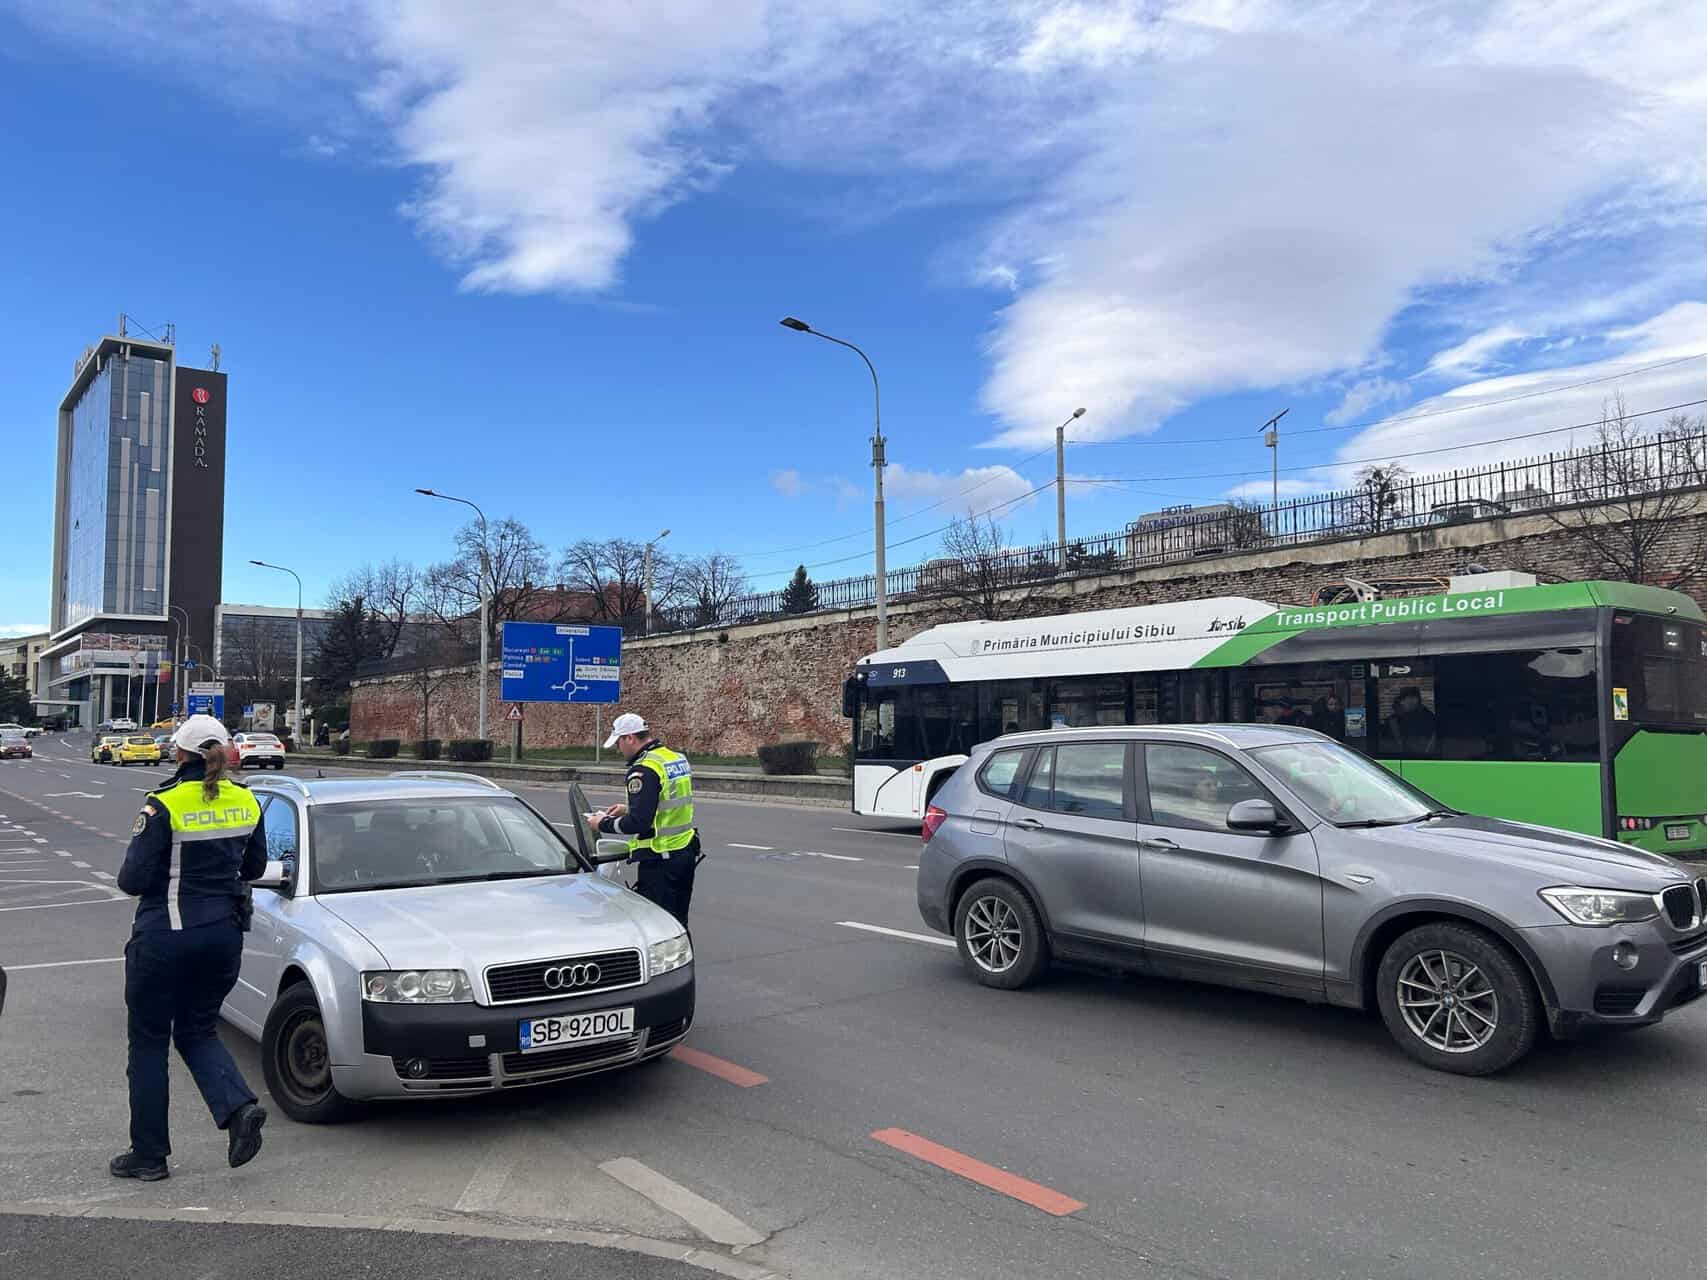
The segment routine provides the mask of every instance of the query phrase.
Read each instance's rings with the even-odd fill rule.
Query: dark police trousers
[[[691,842],[681,850],[673,851],[668,858],[651,855],[640,856],[637,860],[636,892],[672,914],[683,926],[687,925],[697,863],[700,858],[700,842],[697,831]]]
[[[235,1111],[256,1099],[217,1033],[218,1010],[237,981],[242,953],[242,933],[234,920],[186,929],[151,931],[133,935],[126,947],[126,1001],[128,1012],[128,1067],[132,1150],[139,1156],[162,1159],[170,1153],[168,1130],[168,1041],[175,1043],[217,1125],[223,1129]]]

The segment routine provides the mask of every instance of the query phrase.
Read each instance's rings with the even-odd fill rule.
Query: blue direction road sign
[[[620,697],[621,627],[574,624],[507,622],[503,624],[501,698],[509,702],[615,703]]]
[[[187,699],[187,710],[190,715],[203,714],[210,715],[217,719],[223,719],[224,711],[224,682],[203,682],[190,684]]]

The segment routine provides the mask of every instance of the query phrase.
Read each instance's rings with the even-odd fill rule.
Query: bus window
[[[1707,723],[1707,634],[1699,624],[1681,620],[1615,614],[1612,632],[1612,654],[1613,718],[1626,719],[1632,724],[1697,725]]]
[[[874,759],[894,759],[895,753],[896,689],[865,689],[863,693],[858,724],[857,747],[859,756]]]
[[[1431,662],[1412,659],[1403,662],[1371,664],[1377,676],[1375,703],[1378,732],[1374,745],[1376,754],[1397,759],[1433,759],[1439,751],[1439,724],[1436,712],[1435,680]]]
[[[1365,663],[1342,663],[1282,667],[1236,672],[1233,679],[1234,719],[1250,723],[1273,723],[1314,729],[1362,750],[1367,749],[1368,718],[1365,706]]]
[[[1132,683],[1132,711],[1130,723],[1137,725],[1154,724],[1160,721],[1159,679],[1156,675],[1136,674],[1131,677]]]
[[[1042,681],[1012,680],[980,683],[977,687],[978,719],[978,742],[987,741],[1004,734],[1046,728],[1044,690]]]
[[[1121,675],[1056,681],[1051,686],[1050,721],[1056,727],[1084,727],[1104,725],[1122,725],[1127,723],[1127,697],[1126,680]]]
[[[1435,659],[1436,711],[1438,716],[1440,758],[1453,760],[1558,761],[1596,762],[1599,750],[1595,651],[1591,648],[1567,648],[1542,651],[1446,656]]]
[[[1200,724],[1219,723],[1226,718],[1222,698],[1222,676],[1217,672],[1164,673],[1159,679],[1158,722],[1170,724]],[[1134,677],[1136,682],[1146,677]],[[1137,691],[1135,682],[1135,703]]]

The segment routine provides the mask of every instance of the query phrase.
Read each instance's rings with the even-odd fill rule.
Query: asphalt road
[[[1037,990],[1003,994],[966,980],[950,947],[927,941],[912,900],[917,834],[830,810],[701,800],[707,848],[694,903],[700,1014],[688,1045],[704,1057],[476,1102],[378,1108],[351,1126],[309,1129],[276,1117],[260,1158],[233,1173],[185,1073],[174,1074],[174,1178],[148,1187],[112,1182],[103,1162],[125,1142],[120,954],[130,912],[109,887],[142,792],[158,773],[88,766],[84,742],[45,741],[35,762],[0,765],[0,959],[13,975],[0,1038],[0,1198],[68,1211],[364,1216],[542,1230],[584,1226],[801,1278],[918,1276],[1503,1277],[1694,1274],[1707,1247],[1700,1153],[1707,1144],[1707,1007],[1645,1032],[1545,1048],[1505,1077],[1469,1081],[1416,1067],[1366,1015],[1207,987],[1061,973]],[[91,1217],[41,1224],[0,1212],[0,1270],[13,1239],[70,1241],[104,1227]],[[561,788],[520,787],[554,821],[571,817]],[[179,1237],[139,1234],[125,1249],[171,1257]],[[259,1084],[254,1047],[228,1031],[239,1064]]]

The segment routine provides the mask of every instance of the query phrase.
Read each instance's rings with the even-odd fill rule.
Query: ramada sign
[[[208,438],[208,430],[206,420],[206,407],[211,397],[207,387],[197,387],[191,390],[191,397],[195,405],[193,452],[194,467],[208,469],[206,458]]]

